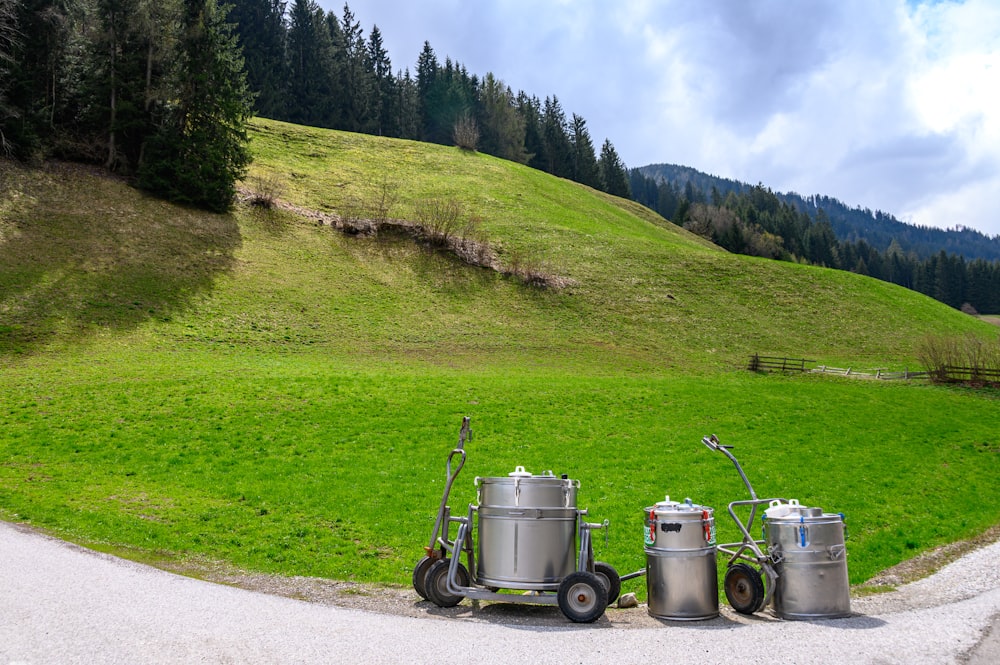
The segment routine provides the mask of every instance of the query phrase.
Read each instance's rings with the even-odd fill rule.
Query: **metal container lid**
[[[567,485],[576,487],[580,486],[579,480],[569,479],[567,475],[557,476],[550,470],[544,471],[540,474],[534,474],[526,470],[524,466],[517,465],[514,471],[510,472],[506,476],[482,477],[476,476],[475,485],[486,484],[514,485],[526,482],[530,484],[538,484]]]
[[[842,515],[835,513],[824,513],[820,507],[809,507],[800,505],[799,500],[791,499],[786,503],[776,500],[771,501],[765,512],[765,518],[770,521],[780,522],[785,521],[798,523],[804,521],[829,520],[834,518],[838,521],[842,520]]]
[[[654,515],[658,518],[668,518],[672,520],[702,520],[706,512],[710,515],[714,512],[713,508],[693,503],[691,499],[687,498],[682,502],[672,501],[669,496],[666,496],[664,501],[659,502],[652,506],[645,508],[644,512],[652,518]]]
[[[533,474],[525,470],[525,466],[517,466],[513,472],[508,473],[509,477],[517,478],[532,477]],[[548,475],[552,475],[550,471]]]

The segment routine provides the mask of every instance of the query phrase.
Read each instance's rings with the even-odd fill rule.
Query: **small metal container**
[[[478,583],[488,587],[548,591],[558,590],[561,580],[576,570],[577,519],[576,499],[580,481],[554,476],[551,471],[535,476],[519,466],[506,477],[476,478],[479,489],[478,528]]]
[[[688,499],[680,503],[667,499],[645,509],[645,542],[648,612],[653,617],[674,620],[697,620],[715,618],[719,613],[714,512],[712,508],[695,504]]]
[[[820,508],[801,506],[796,499],[786,503],[773,502],[765,512],[764,531],[769,554],[778,575],[773,598],[773,608],[776,615],[785,619],[821,619],[842,617],[850,615],[850,589],[846,559],[845,532],[843,515],[823,512]]]

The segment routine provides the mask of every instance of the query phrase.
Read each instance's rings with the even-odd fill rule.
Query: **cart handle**
[[[701,442],[712,450],[728,449],[732,449],[734,447],[731,445],[725,445],[720,443],[716,435],[704,436]]]
[[[445,518],[448,500],[453,483],[464,466],[466,461],[466,453],[464,449],[465,442],[471,438],[470,417],[466,415],[463,419],[460,431],[458,444],[449,454],[446,467],[447,477],[444,491],[429,544],[425,549],[429,556],[436,558],[434,554],[439,534],[444,527],[445,539],[447,539],[447,526]],[[452,469],[453,460],[456,455],[460,456],[456,469]]]

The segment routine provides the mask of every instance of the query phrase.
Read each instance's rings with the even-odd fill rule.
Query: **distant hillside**
[[[926,334],[991,333],[992,327],[917,293],[851,273],[727,253],[636,204],[509,161],[451,147],[255,120],[250,131],[255,158],[246,187],[276,186],[283,201],[305,211],[340,217],[371,217],[380,202],[392,200],[391,218],[410,221],[426,217],[429,202],[454,202],[463,218],[456,228],[489,244],[503,266],[534,266],[566,280],[566,289],[531,288],[494,271],[471,267],[392,234],[350,237],[309,216],[242,206],[229,216],[208,215],[143,197],[123,183],[84,172],[26,169],[0,159],[0,194],[11,203],[0,210],[0,357],[38,353],[51,346],[117,338],[156,348],[320,350],[329,357],[368,359],[371,355],[484,365],[664,368],[703,370],[741,366],[752,352],[794,355],[828,362],[912,362],[917,342]]]
[[[817,194],[805,197],[793,192],[775,194],[783,201],[814,218],[820,210],[824,211],[838,239],[844,242],[863,240],[880,251],[886,251],[894,239],[905,252],[912,252],[922,259],[928,258],[942,251],[962,256],[970,260],[979,258],[991,261],[1000,260],[1000,236],[990,237],[976,230],[959,227],[949,230],[914,225],[901,222],[891,214],[859,207],[850,207],[837,199]],[[752,189],[754,185],[707,174],[690,167],[671,164],[652,164],[635,169],[645,176],[670,185],[689,200],[711,202],[713,189],[723,198],[731,192],[742,193]]]

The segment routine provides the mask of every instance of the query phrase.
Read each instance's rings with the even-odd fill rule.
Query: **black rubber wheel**
[[[451,559],[441,559],[431,565],[425,577],[425,589],[428,600],[440,607],[452,607],[464,600],[464,595],[450,593],[447,588],[447,581]],[[465,566],[458,562],[457,577],[458,586],[470,587],[470,576]]]
[[[608,594],[603,581],[596,574],[584,571],[577,571],[564,578],[559,587],[557,597],[559,608],[567,618],[576,623],[591,623],[603,615],[608,603]]]
[[[607,605],[611,605],[618,599],[621,589],[621,581],[620,576],[615,568],[606,562],[597,561],[594,565],[594,572],[604,585],[608,596]]]
[[[760,573],[748,564],[738,563],[728,568],[724,581],[724,588],[727,599],[735,611],[744,614],[752,614],[763,608],[765,593],[764,584]]]
[[[423,556],[417,563],[413,570],[412,583],[414,589],[422,599],[428,599],[425,585],[426,575],[430,568],[437,559],[433,559],[429,556]]]

